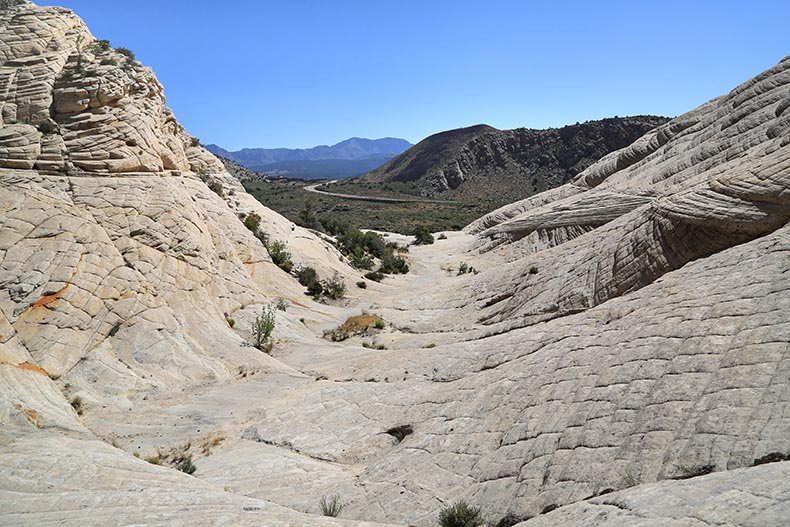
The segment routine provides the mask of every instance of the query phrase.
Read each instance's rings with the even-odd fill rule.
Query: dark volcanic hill
[[[365,182],[413,182],[412,191],[423,196],[459,199],[476,199],[487,198],[506,201],[522,198],[565,183],[606,154],[627,146],[651,129],[668,121],[668,118],[656,116],[635,116],[621,118],[617,117],[556,128],[541,130],[522,128],[511,130],[499,130],[486,125],[480,125],[447,131],[430,136],[377,169],[357,178]]]

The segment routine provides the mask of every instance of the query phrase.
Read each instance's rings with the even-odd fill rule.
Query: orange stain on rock
[[[21,369],[31,371],[42,374],[42,375],[49,376],[48,372],[39,366],[29,362],[24,362],[15,366]]]
[[[50,304],[56,300],[61,297],[70,284],[67,282],[64,287],[57,291],[48,295],[44,295],[36,301],[33,305],[34,308],[46,306]]]

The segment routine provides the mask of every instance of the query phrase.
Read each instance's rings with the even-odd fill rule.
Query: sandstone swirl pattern
[[[433,525],[441,507],[461,498],[480,505],[493,524],[510,511],[536,525],[783,525],[790,516],[790,462],[751,466],[757,457],[790,451],[790,61],[786,60],[733,91],[665,124],[585,170],[572,183],[497,211],[434,245],[411,248],[412,272],[354,292],[345,304],[323,305],[307,300],[296,280],[273,265],[264,247],[238,217],[254,211],[271,238],[287,241],[296,262],[360,280],[328,243],[261,206],[175,120],[152,71],[94,40],[81,20],[68,10],[6,0],[0,15],[0,525],[373,525]],[[320,333],[365,308],[382,315],[389,325],[374,338],[387,349],[372,349],[367,336],[330,344]],[[280,297],[289,301],[287,312],[278,311],[274,354],[266,355],[248,345],[253,314]],[[192,476],[141,459],[174,447],[192,455],[198,471]],[[319,498],[338,494],[346,505],[339,520],[317,515]],[[482,272],[461,277],[441,270],[463,260]],[[672,479],[707,465],[714,473],[682,481]]]

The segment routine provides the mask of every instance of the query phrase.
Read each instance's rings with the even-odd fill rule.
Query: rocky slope
[[[236,178],[237,180],[243,184],[247,182],[256,182],[268,180],[268,176],[263,173],[253,171],[229,158],[219,157],[219,159],[222,163],[226,171]]]
[[[790,257],[790,59],[581,171],[571,183],[498,211],[432,245],[410,248],[411,273],[349,291],[349,299],[330,305],[311,302],[295,280],[272,264],[267,252],[238,217],[254,211],[271,237],[287,241],[296,261],[359,280],[327,243],[256,203],[213,156],[198,146],[164,106],[163,90],[150,70],[95,42],[81,20],[69,11],[19,0],[0,12],[0,78],[3,82],[0,175],[0,525],[369,525],[370,520],[401,525],[435,525],[439,509],[461,498],[480,506],[492,525],[510,512],[532,525],[784,525],[790,514],[789,461],[750,466],[770,453],[790,454]],[[288,310],[277,311],[274,349],[269,355],[249,346],[251,321],[261,308],[283,298]],[[321,334],[364,309],[384,317],[386,328],[332,343]],[[319,499],[336,494],[345,504],[339,520],[320,516]],[[175,470],[173,460],[190,457],[196,466],[193,476]],[[480,274],[457,274],[461,262],[471,264]]]
[[[427,138],[381,167],[361,177],[363,182],[416,182],[416,190],[421,196],[468,200],[491,199],[501,201],[514,201],[563,184],[605,155],[628,145],[651,129],[666,122],[667,118],[651,116],[620,117],[572,125],[557,129],[536,130],[524,128],[509,130],[498,130],[485,124],[439,133]]]

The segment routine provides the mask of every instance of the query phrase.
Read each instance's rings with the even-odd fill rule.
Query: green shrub
[[[297,270],[295,275],[300,284],[308,288],[311,284],[318,282],[318,275],[316,271],[313,267],[304,267]]]
[[[177,463],[175,467],[178,470],[187,474],[193,474],[196,472],[197,468],[192,461],[191,456],[185,458]]]
[[[538,274],[538,267],[534,266],[531,266],[529,269],[529,274]]]
[[[307,291],[309,295],[315,298],[320,297],[323,292],[324,288],[320,281],[316,281],[307,286]]]
[[[292,270],[293,266],[291,259],[291,253],[285,248],[287,247],[285,243],[280,241],[275,241],[267,244],[266,247],[269,254],[273,262],[284,271],[289,272]]]
[[[373,265],[373,260],[369,257],[363,254],[355,254],[351,256],[351,265],[358,269],[363,269],[368,270],[372,269]]]
[[[334,495],[328,500],[323,496],[320,501],[320,506],[322,515],[332,517],[337,517],[340,513],[344,507],[340,500],[339,495]]]
[[[123,47],[118,47],[115,51],[126,57],[129,61],[134,61],[136,57],[135,56],[134,52],[128,49]]]
[[[381,272],[377,271],[375,272],[371,272],[364,274],[364,278],[377,282],[379,282],[384,278],[384,274]]]
[[[419,245],[425,245],[434,243],[434,237],[426,227],[421,226],[414,230],[415,241],[414,244]]]
[[[384,329],[386,325],[386,324],[384,320],[379,318],[379,319],[376,320],[374,325],[376,329]]]
[[[384,255],[386,244],[383,238],[378,234],[371,232],[362,233],[359,229],[354,228],[350,228],[337,237],[337,244],[342,253],[346,255],[369,253],[375,257],[380,258]]]
[[[465,262],[461,262],[459,265],[457,275],[461,275],[465,274],[470,271],[469,270],[469,266]]]
[[[190,146],[194,147],[198,147],[201,146],[201,142],[199,138],[195,137],[192,137],[190,141]]]
[[[339,273],[335,273],[332,278],[326,280],[322,283],[323,289],[323,295],[324,295],[331,299],[339,299],[344,297],[346,289],[345,283]]]
[[[108,65],[117,66],[118,64],[117,60],[114,60],[116,59],[109,57],[105,57],[107,58],[103,58],[100,62],[100,65]]]
[[[110,41],[102,39],[103,40],[96,40],[87,47],[94,55],[99,54],[110,50]]]
[[[255,347],[263,351],[270,351],[271,347],[271,338],[275,325],[275,309],[271,306],[262,309],[261,314],[257,316],[253,322],[252,330],[252,334],[255,341]]]
[[[405,274],[409,272],[409,267],[404,258],[395,255],[390,252],[383,256],[379,270],[380,273],[391,274]]]
[[[362,281],[357,281],[356,284],[358,288],[365,289],[367,288],[367,286],[366,282]]]
[[[469,505],[464,501],[458,501],[453,505],[442,509],[439,515],[439,522],[442,527],[478,527],[484,524],[481,514],[481,509],[478,507],[473,507]]]
[[[258,231],[260,224],[261,219],[259,215],[253,212],[247,214],[244,220],[244,224],[248,229],[254,233]]]
[[[235,320],[226,314],[225,317],[226,322],[230,328],[233,328],[235,324]]]
[[[38,124],[37,127],[38,131],[43,135],[51,135],[56,133],[59,131],[58,126],[50,121],[46,120]]]

